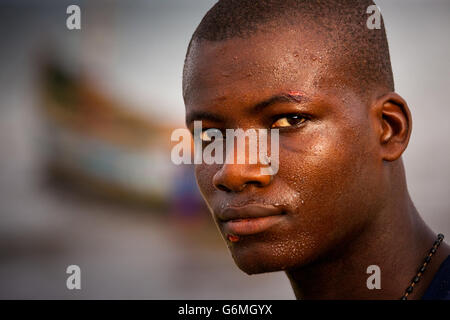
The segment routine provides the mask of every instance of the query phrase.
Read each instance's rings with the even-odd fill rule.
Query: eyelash
[[[297,129],[305,124],[305,122],[309,121],[310,117],[306,115],[302,114],[298,114],[294,113],[296,114],[290,114],[276,115],[278,116],[272,118],[272,122],[270,126],[271,130],[272,129],[272,125],[278,121],[279,120],[285,118],[293,117],[297,117],[304,120],[298,124],[292,125],[287,127],[283,127],[275,128],[281,131],[288,131]],[[207,130],[214,129],[222,132],[223,138],[224,140],[225,138],[225,134],[221,129],[215,128],[204,128],[202,132],[202,136]],[[208,143],[209,141],[201,139],[204,143]]]
[[[281,131],[287,131],[294,130],[304,125],[307,121],[311,120],[311,119],[308,115],[295,113],[291,113],[289,114],[277,115],[277,116],[273,118],[271,126],[281,119],[286,118],[298,117],[298,118],[303,120],[302,122],[287,127],[283,127],[275,128],[280,130]]]

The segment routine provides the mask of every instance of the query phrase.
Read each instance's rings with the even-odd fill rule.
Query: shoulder
[[[438,270],[431,283],[427,289],[422,299],[425,300],[450,300],[450,256],[448,256],[441,265]]]

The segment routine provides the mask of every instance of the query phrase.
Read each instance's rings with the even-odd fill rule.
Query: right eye
[[[214,139],[215,140],[224,138],[223,137],[222,133],[219,129],[213,128],[211,129],[209,129],[202,131],[200,138],[202,141],[206,142],[210,142]]]
[[[303,116],[295,114],[291,115],[287,115],[280,118],[274,123],[272,124],[272,128],[278,128],[295,127],[300,125],[304,123],[304,122],[308,120]]]

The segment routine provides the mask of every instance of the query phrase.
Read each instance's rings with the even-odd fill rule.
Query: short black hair
[[[236,37],[247,38],[257,33],[305,24],[315,32],[325,35],[326,45],[334,52],[336,57],[345,68],[345,73],[351,77],[355,86],[364,91],[372,87],[382,88],[389,91],[394,91],[394,83],[387,39],[383,20],[381,19],[380,29],[368,29],[367,24],[368,17],[367,8],[375,3],[371,0],[219,0],[206,14],[195,31],[191,39],[186,56],[185,67],[193,43],[205,41],[224,41]]]

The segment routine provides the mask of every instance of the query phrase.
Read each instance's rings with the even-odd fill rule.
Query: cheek
[[[214,174],[221,168],[214,165],[199,164],[201,165],[195,165],[195,174],[198,186],[201,193],[203,197],[209,205],[211,197],[216,190],[212,184]]]
[[[298,191],[307,192],[309,188],[319,188],[340,189],[342,183],[349,179],[357,173],[352,170],[356,167],[360,157],[360,151],[357,146],[348,142],[344,144],[340,135],[326,134],[319,134],[309,138],[298,139],[295,148],[290,140],[280,146],[285,151],[280,154],[280,174],[285,173],[284,168],[289,174],[285,176],[292,182],[296,182],[294,185]]]
[[[373,154],[370,150],[369,136],[362,131],[353,129],[341,130],[328,129],[323,133],[318,133],[280,139],[280,146],[283,150],[280,154],[280,164],[279,177],[284,180],[286,184],[298,194],[299,203],[298,222],[322,234],[325,232],[334,238],[340,233],[344,233],[357,224],[361,224],[367,217],[373,202],[371,198],[371,192],[367,192],[368,185],[374,185],[370,180]]]

